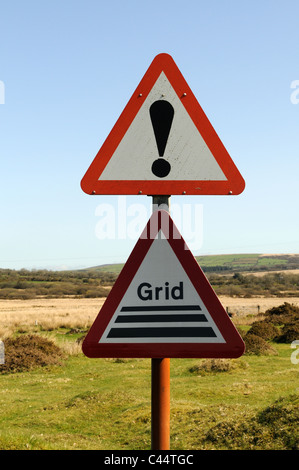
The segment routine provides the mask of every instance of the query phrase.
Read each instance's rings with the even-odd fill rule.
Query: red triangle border
[[[245,182],[210,122],[174,61],[169,54],[162,53],[155,57],[101,148],[94,159],[81,181],[81,188],[88,194],[98,194],[115,195],[119,194],[166,195],[177,195],[181,194],[192,195],[214,195],[239,194],[245,189]],[[227,181],[210,181],[206,180],[200,181],[163,180],[159,181],[155,180],[122,180],[110,181],[99,180],[99,178],[131,124],[162,71],[164,72],[192,120],[199,131],[226,177]]]
[[[155,358],[172,357],[189,358],[193,357],[202,358],[238,358],[244,353],[245,347],[244,342],[230,319],[205,275],[180,234],[169,214],[163,210],[158,210],[153,213],[114,285],[85,339],[82,346],[84,354],[88,357],[145,358],[146,357]],[[160,229],[163,232],[182,266],[227,343],[131,343],[99,343],[100,339],[146,255]]]

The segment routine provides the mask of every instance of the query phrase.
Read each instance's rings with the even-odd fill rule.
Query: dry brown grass
[[[22,300],[0,300],[0,338],[8,337],[11,333],[17,329],[38,326],[43,329],[49,331],[60,327],[71,328],[80,328],[85,329],[89,327],[93,322],[105,300],[104,298],[90,299],[71,299],[44,299]]]
[[[236,325],[249,324],[257,320],[256,316],[259,314],[258,319],[261,320],[263,319],[263,313],[267,310],[273,307],[277,307],[287,302],[299,306],[299,297],[288,297],[284,298],[278,297],[256,297],[244,298],[224,296],[218,296],[222,304],[226,308],[228,308],[229,312],[233,314],[233,320]],[[252,315],[251,319],[246,315]]]
[[[299,269],[289,269],[287,270],[263,271],[249,272],[241,273],[245,276],[253,275],[259,277],[261,277],[270,274],[299,274]]]

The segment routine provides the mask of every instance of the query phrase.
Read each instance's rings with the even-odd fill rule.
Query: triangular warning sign
[[[132,194],[159,195],[190,194],[195,195],[218,194],[239,194],[244,190],[245,182],[171,56],[167,54],[159,54],[154,59],[115,125],[81,181],[81,187],[88,194]]]
[[[244,344],[241,338],[201,269],[176,228],[168,212],[161,210],[154,212],[113,287],[83,343],[83,353],[89,357],[149,357],[153,358],[174,357],[238,357],[244,353]]]

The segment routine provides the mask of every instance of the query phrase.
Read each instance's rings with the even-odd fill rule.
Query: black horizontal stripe
[[[114,323],[127,323],[150,322],[208,322],[204,314],[168,314],[162,315],[164,314],[149,315],[145,314],[137,315],[132,314],[130,315],[119,315]]]
[[[190,337],[207,338],[216,337],[214,330],[210,327],[156,327],[142,328],[112,328],[108,334],[108,338],[154,338],[163,337],[167,338],[186,337],[186,338]]]
[[[199,305],[186,305],[178,306],[180,305],[175,305],[173,306],[128,306],[122,307],[121,312],[133,312],[154,311],[197,311],[202,309]]]

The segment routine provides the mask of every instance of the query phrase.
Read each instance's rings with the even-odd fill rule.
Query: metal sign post
[[[151,361],[151,438],[151,446],[152,450],[170,450],[170,358],[160,358],[162,359],[153,358]]]
[[[152,358],[151,361],[151,450],[170,450],[170,358]],[[170,196],[153,196],[153,212],[159,208],[170,211]]]

